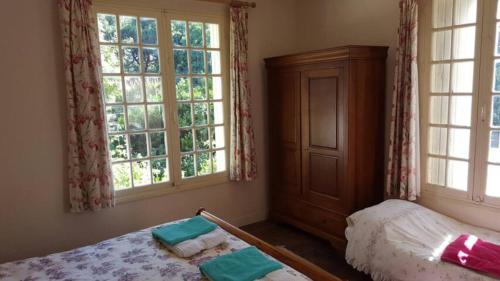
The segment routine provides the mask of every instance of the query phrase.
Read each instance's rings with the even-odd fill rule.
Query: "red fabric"
[[[470,269],[493,276],[500,279],[500,245],[498,245],[484,241],[472,235],[463,235],[465,234],[459,236],[456,240],[449,244],[444,251],[441,257],[442,261],[450,262],[464,267]]]

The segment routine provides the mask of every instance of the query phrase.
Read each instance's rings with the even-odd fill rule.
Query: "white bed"
[[[433,281],[437,280],[450,281],[475,281],[498,280],[452,264],[440,262],[440,255],[448,243],[454,240],[461,234],[473,234],[482,239],[495,243],[500,244],[500,233],[464,224],[414,203],[400,200],[388,200],[380,204],[357,212],[347,218],[348,225],[346,232],[348,243],[346,254],[346,261],[359,270],[371,275],[375,281]]]

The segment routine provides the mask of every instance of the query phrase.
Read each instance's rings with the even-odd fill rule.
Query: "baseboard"
[[[257,211],[250,213],[244,215],[230,220],[232,224],[238,227],[244,226],[250,224],[266,220],[268,217],[268,211],[266,208],[265,210]]]

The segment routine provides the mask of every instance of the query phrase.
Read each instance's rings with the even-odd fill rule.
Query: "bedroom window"
[[[424,60],[421,72],[422,122],[422,156],[424,191],[432,191],[453,197],[495,204],[500,203],[500,54],[500,13],[497,0],[432,0],[423,5],[421,23],[421,31],[420,60]]]
[[[207,185],[227,180],[226,165],[226,129],[224,69],[223,50],[220,30],[222,21],[217,18],[199,16],[188,18],[162,11],[154,12],[108,7],[98,7],[96,13],[101,61],[102,79],[109,147],[115,191],[125,194],[137,190],[146,191],[163,187],[186,187]]]

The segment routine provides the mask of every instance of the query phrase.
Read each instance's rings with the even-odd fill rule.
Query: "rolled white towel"
[[[293,274],[289,272],[286,268],[281,268],[283,269],[276,270],[268,274],[262,278],[255,281],[309,281],[311,280],[306,277],[305,277],[299,273],[295,273]]]
[[[193,239],[186,240],[175,245],[169,245],[164,243],[165,246],[176,255],[180,257],[185,258],[190,257],[204,250],[212,248],[226,241],[227,236],[223,230],[217,227],[216,229],[208,233],[199,236]]]

